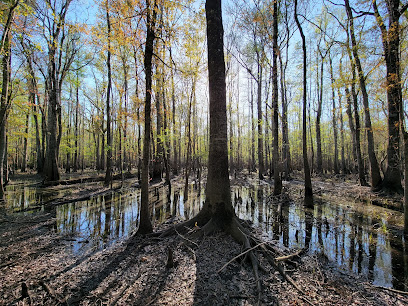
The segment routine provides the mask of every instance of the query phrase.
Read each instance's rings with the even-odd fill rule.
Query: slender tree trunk
[[[28,145],[28,141],[29,125],[30,113],[28,109],[26,116],[25,127],[25,133],[23,141],[23,150],[22,165],[21,170],[22,172],[26,172],[27,164],[27,159]]]
[[[285,176],[284,177],[286,181],[290,178],[291,166],[290,148],[289,143],[288,115],[288,109],[287,92],[285,76],[286,76],[286,64],[284,68],[282,61],[281,54],[280,51],[278,55],[280,66],[280,72],[281,70],[280,79],[281,92],[282,110],[282,160],[283,158]]]
[[[77,172],[78,168],[79,161],[78,158],[78,140],[79,126],[78,128],[79,122],[79,77],[79,73],[77,70],[76,77],[76,97],[75,116],[75,129],[74,134],[75,140],[74,147],[75,145],[74,159],[73,172]]]
[[[362,186],[366,186],[367,184],[365,177],[365,171],[361,152],[360,129],[360,121],[357,95],[355,87],[355,67],[353,62],[352,65],[352,75],[351,94],[353,102],[354,109],[355,125],[356,150],[357,157],[357,161],[359,176],[360,183]]]
[[[313,194],[309,164],[307,154],[307,128],[306,123],[307,95],[307,73],[306,42],[304,34],[300,23],[298,19],[297,8],[297,0],[295,0],[295,4],[294,17],[299,31],[302,39],[303,63],[303,102],[302,127],[303,131],[302,135],[303,149],[303,158],[305,181],[304,185],[305,189],[305,205],[309,208],[313,208]]]
[[[347,170],[345,158],[345,149],[344,130],[343,114],[342,109],[342,97],[341,92],[339,87],[338,89],[338,96],[340,115],[340,128],[341,148],[341,163],[342,173],[345,174],[348,172]]]
[[[127,107],[128,101],[128,69],[125,54],[122,58],[123,67],[124,79],[124,118],[123,139],[123,169],[126,169],[126,171],[130,172],[131,168],[131,164],[130,159],[128,156],[128,150],[129,152],[127,136],[128,122],[128,105]]]
[[[163,171],[163,157],[164,153],[163,134],[162,114],[161,105],[162,91],[164,90],[162,81],[160,76],[157,76],[157,93],[155,98],[156,106],[156,125],[157,123],[156,130],[156,142],[157,148],[156,153],[154,157],[153,168],[153,175],[152,180],[161,180]],[[162,69],[161,71],[157,73],[163,73]]]
[[[186,130],[187,130],[187,148],[186,157],[185,176],[184,197],[184,198],[187,202],[188,199],[188,188],[189,172],[191,165],[191,148],[192,144],[191,135],[191,110],[193,102],[193,98],[195,90],[195,77],[193,80],[192,86],[191,93],[188,105],[188,114]]]
[[[171,91],[172,113],[172,124],[173,130],[172,128],[173,134],[172,133],[173,141],[173,173],[178,176],[178,163],[179,165],[178,158],[178,151],[177,136],[176,113],[176,104],[175,91],[174,74],[174,70],[172,66],[170,70],[171,72]],[[172,58],[172,50],[170,46],[170,58]]]
[[[111,89],[111,81],[112,83],[111,72],[111,26],[109,10],[108,6],[109,4],[107,3],[106,11],[107,25],[108,29],[107,38],[108,43],[107,56],[107,61],[108,79],[106,99],[106,109],[107,125],[106,129],[107,133],[107,139],[106,162],[106,170],[104,184],[106,186],[110,184],[112,180],[112,148],[113,140],[112,142],[111,117],[110,105]]]
[[[365,127],[367,135],[368,148],[368,154],[370,163],[371,181],[371,188],[376,189],[382,184],[382,180],[378,163],[375,151],[374,139],[370,113],[369,106],[368,94],[366,88],[365,76],[364,76],[360,60],[358,53],[358,49],[357,43],[354,32],[354,25],[353,14],[349,2],[349,0],[345,0],[345,4],[348,17],[349,27],[352,46],[352,51],[358,73],[359,82],[362,94],[364,110],[365,120]]]
[[[320,74],[320,82],[318,83],[319,87],[318,106],[316,117],[316,146],[317,144],[316,153],[316,157],[317,165],[316,169],[317,173],[321,174],[323,169],[322,153],[321,134],[321,118],[322,114],[323,92],[323,75],[324,69],[323,71],[324,63],[324,58],[320,50],[319,48],[319,50],[321,59]]]
[[[32,106],[35,130],[36,153],[37,157],[37,172],[42,174],[43,168],[43,153],[41,145],[40,130],[38,119],[39,110],[40,110],[39,100],[38,93],[38,89],[35,75],[32,63],[31,55],[27,55],[27,60],[30,80],[29,81],[29,88],[30,92],[29,96],[29,100]]]
[[[164,162],[166,174],[166,185],[167,183],[169,189],[168,193],[171,194],[171,188],[170,171],[171,173],[170,166],[170,140],[168,126],[168,112],[165,93],[165,90],[163,90],[163,111],[164,109],[163,123],[164,137],[165,141]],[[164,74],[163,76],[163,84],[164,82]]]
[[[404,164],[404,235],[408,237],[408,132],[404,131],[403,133],[404,139],[404,159],[405,157]]]
[[[333,126],[334,142],[334,159],[333,163],[334,167],[334,172],[335,174],[339,174],[338,155],[338,135],[337,120],[336,113],[335,92],[335,83],[333,71],[333,66],[332,61],[331,54],[329,54],[330,74],[331,79],[332,95],[332,122]]]
[[[257,119],[258,133],[257,137],[258,143],[258,157],[259,171],[258,175],[260,180],[264,179],[264,163],[263,140],[263,130],[262,101],[262,89],[263,69],[262,64],[260,58],[259,51],[257,51],[258,76],[257,83],[257,107],[258,121]]]
[[[251,143],[252,145],[250,149],[251,151],[251,156],[250,161],[251,159],[250,166],[250,172],[253,172],[255,169],[255,133],[254,114],[254,107],[253,89],[252,82],[250,82],[251,91],[250,102],[251,125]]]
[[[274,195],[278,195],[281,194],[282,188],[282,183],[280,175],[279,145],[279,126],[278,93],[278,79],[277,60],[279,51],[278,40],[278,5],[277,1],[274,1],[273,8],[273,63],[272,72],[273,94],[273,99],[272,103],[273,109],[273,154],[272,161],[273,159],[274,179]]]

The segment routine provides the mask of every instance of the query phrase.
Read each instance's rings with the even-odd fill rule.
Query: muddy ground
[[[262,254],[257,253],[264,271],[260,271],[261,291],[259,300],[252,268],[246,261],[234,260],[221,271],[221,267],[244,250],[230,237],[222,233],[190,241],[180,235],[165,238],[131,237],[113,244],[102,250],[91,249],[75,256],[71,250],[72,239],[56,234],[54,230],[55,216],[47,210],[37,212],[26,214],[0,214],[0,305],[58,305],[210,305],[302,305],[306,304],[323,305],[408,305],[408,295],[371,285],[366,279],[350,273],[341,272],[324,257],[307,253],[284,264],[285,271],[299,285],[300,291],[283,279],[281,275],[270,266]],[[353,179],[315,179],[314,186],[317,201],[323,197],[346,197],[357,202],[393,205],[398,208],[401,204],[401,198],[389,197],[371,193],[368,188],[358,186]],[[64,200],[79,198],[106,191],[99,182],[54,186]],[[301,201],[301,185],[296,179],[285,185],[285,194],[294,201]],[[249,184],[253,178],[242,175],[233,180],[231,184]],[[174,267],[166,267],[170,247],[173,251]],[[281,249],[275,256],[288,255],[296,250]],[[49,207],[64,201],[60,198],[46,203]],[[125,184],[136,185],[135,179],[129,179]],[[253,228],[254,235],[262,236],[258,229]],[[160,226],[156,231],[172,225],[168,223]],[[121,182],[115,182],[113,188],[120,187]]]

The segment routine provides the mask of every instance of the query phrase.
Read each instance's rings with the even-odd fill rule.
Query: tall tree
[[[151,116],[152,72],[152,62],[154,47],[156,22],[158,6],[156,0],[154,0],[153,7],[150,6],[150,0],[146,1],[146,40],[144,57],[145,79],[145,84],[146,88],[145,95],[145,118],[144,127],[143,150],[142,172],[141,183],[141,197],[140,220],[139,227],[137,233],[140,234],[146,234],[152,232],[153,228],[150,220],[149,207],[149,165],[150,157],[151,123]]]
[[[298,16],[297,9],[298,1],[296,0],[295,1],[294,17],[299,31],[301,36],[302,41],[303,63],[303,103],[302,126],[303,158],[304,172],[304,176],[305,180],[304,184],[305,190],[305,203],[306,207],[313,208],[313,192],[312,188],[310,170],[307,153],[307,127],[306,123],[307,95],[307,63],[306,42],[302,27],[299,21]]]
[[[349,0],[345,0],[345,5],[348,18],[350,35],[352,47],[352,52],[354,59],[355,64],[358,74],[359,82],[363,100],[365,123],[365,125],[367,136],[368,153],[370,164],[371,182],[371,186],[374,190],[379,187],[382,181],[379,167],[375,151],[374,138],[371,120],[369,105],[368,95],[366,87],[366,78],[364,75],[360,59],[358,52],[358,48],[357,41],[355,36],[354,27],[353,13],[349,3]]]
[[[72,0],[54,1],[46,0],[43,6],[38,9],[38,17],[48,32],[43,35],[47,42],[48,50],[48,61],[46,77],[46,86],[48,102],[47,125],[47,135],[44,171],[45,179],[49,181],[58,181],[60,177],[58,166],[58,160],[59,146],[62,134],[61,109],[61,100],[62,84],[78,50],[76,42],[79,38],[77,35],[70,33],[70,29],[66,30],[66,22],[65,20],[69,6]]]
[[[278,81],[277,62],[279,50],[278,41],[278,1],[274,1],[273,6],[273,35],[272,33],[273,51],[272,81],[273,89],[272,105],[273,109],[273,157],[272,157],[274,176],[274,195],[278,195],[281,194],[282,187],[282,183],[280,175],[279,145],[279,124],[278,93]]]
[[[4,172],[8,170],[4,168],[5,161],[7,158],[7,143],[6,138],[7,118],[11,100],[11,36],[11,26],[14,14],[14,11],[18,4],[18,1],[15,1],[8,10],[7,19],[1,39],[0,55],[2,55],[2,85],[0,99],[0,199],[2,202],[5,198],[4,191],[4,183],[8,182],[4,179]]]
[[[113,142],[111,122],[111,107],[110,103],[112,82],[111,69],[111,24],[109,8],[109,4],[108,0],[106,2],[106,7],[107,33],[107,66],[108,80],[106,98],[106,107],[107,125],[106,129],[107,133],[107,141],[106,164],[106,170],[104,183],[107,185],[112,181],[112,150]]]
[[[400,27],[399,20],[401,16],[408,9],[408,3],[404,4],[400,9],[401,0],[385,0],[388,14],[388,28],[379,12],[376,0],[372,1],[377,23],[381,31],[382,41],[386,66],[386,85],[388,108],[388,136],[387,159],[387,167],[381,187],[384,189],[395,192],[402,193],[401,175],[399,161],[401,113],[402,103],[402,93],[400,69]]]

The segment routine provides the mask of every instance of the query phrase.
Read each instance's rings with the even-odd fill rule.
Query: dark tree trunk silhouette
[[[59,147],[62,135],[61,106],[62,85],[65,77],[69,69],[78,50],[75,42],[78,38],[72,37],[69,41],[66,38],[65,18],[70,4],[73,0],[65,0],[61,3],[53,2],[47,0],[45,9],[43,13],[46,17],[43,23],[52,23],[51,27],[45,27],[48,31],[48,62],[46,82],[46,89],[48,101],[47,123],[46,130],[46,146],[44,168],[44,176],[47,181],[58,181],[60,178],[58,163]],[[61,8],[56,8],[59,3]]]
[[[147,18],[146,22],[147,26],[147,32],[144,58],[145,78],[145,84],[146,88],[145,97],[145,119],[144,128],[143,151],[141,187],[141,197],[140,220],[139,227],[137,233],[140,234],[146,234],[152,232],[153,228],[150,220],[149,207],[149,169],[151,130],[151,107],[152,75],[152,60],[154,47],[156,19],[157,13],[157,4],[155,0],[152,9],[150,6],[150,1],[146,1],[147,9]]]
[[[107,49],[107,65],[108,79],[106,99],[106,107],[107,125],[106,129],[107,133],[107,139],[106,162],[106,170],[104,183],[106,186],[109,185],[112,180],[112,146],[113,144],[111,126],[111,112],[110,108],[111,86],[112,82],[111,71],[111,24],[109,10],[109,5],[107,1],[106,11],[107,27],[108,31],[107,36],[107,40],[108,44]]]
[[[357,49],[358,48],[357,43],[355,36],[354,29],[353,13],[349,3],[349,0],[345,0],[345,4],[348,18],[349,25],[350,35],[352,46],[352,52],[357,70],[363,101],[365,121],[365,127],[367,135],[368,154],[370,163],[371,181],[371,187],[374,189],[378,188],[382,182],[380,171],[375,151],[374,138],[369,107],[368,92],[367,94],[366,86],[365,77],[363,73],[361,64]]]
[[[277,1],[274,1],[273,8],[273,60],[272,75],[273,95],[272,99],[273,107],[273,157],[272,157],[274,176],[274,195],[278,195],[281,194],[282,188],[282,183],[280,175],[279,145],[279,125],[278,94],[278,83],[277,60],[279,51],[278,40],[278,6]]]
[[[298,19],[297,8],[297,0],[295,0],[295,4],[294,17],[299,31],[302,39],[303,63],[303,103],[302,126],[303,158],[304,170],[305,184],[304,182],[305,192],[305,203],[306,207],[313,208],[313,193],[311,179],[310,171],[307,153],[307,131],[306,120],[307,98],[307,62],[306,43],[304,34],[300,23]]]
[[[5,161],[7,158],[6,126],[7,124],[8,110],[10,106],[11,88],[11,36],[10,29],[5,29],[4,37],[2,37],[2,50],[4,53],[2,60],[2,89],[0,99],[0,201],[5,200],[4,188],[4,184],[8,182],[6,177],[5,179],[4,172],[8,170],[4,168]],[[13,11],[14,10],[10,9],[8,18],[12,19]]]
[[[330,74],[331,79],[332,95],[332,122],[333,126],[334,142],[334,159],[333,163],[334,169],[334,173],[337,174],[339,173],[338,156],[338,137],[337,120],[336,113],[335,92],[335,83],[333,71],[333,66],[332,61],[331,54],[329,54]]]
[[[263,73],[263,69],[261,61],[261,57],[258,48],[256,52],[257,54],[258,75],[257,82],[257,113],[258,117],[257,119],[258,133],[257,137],[258,143],[258,154],[259,174],[258,172],[259,179],[264,179],[263,172],[264,174],[264,158],[263,145],[264,147],[263,138],[263,128],[262,105],[262,85]]]
[[[389,24],[387,28],[378,10],[376,0],[372,1],[376,19],[381,32],[385,60],[387,73],[386,78],[386,85],[388,108],[388,136],[387,159],[387,167],[381,187],[386,190],[399,193],[403,192],[401,181],[400,162],[399,152],[400,148],[400,127],[401,123],[400,119],[402,104],[402,93],[400,69],[400,30],[399,19],[403,13],[407,10],[408,4],[403,5],[401,9],[399,8],[400,4],[400,0],[386,0]]]

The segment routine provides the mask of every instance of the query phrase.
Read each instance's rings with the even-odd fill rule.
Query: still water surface
[[[336,201],[328,201],[315,205],[314,211],[305,211],[303,206],[293,202],[280,206],[267,199],[273,190],[270,185],[232,187],[232,199],[237,214],[240,218],[249,220],[256,226],[262,228],[265,238],[279,241],[279,245],[292,249],[299,249],[308,245],[310,251],[323,254],[341,270],[351,271],[364,276],[374,284],[408,291],[408,249],[403,237],[390,230],[390,215],[395,214],[389,210],[368,205],[366,211],[352,209],[354,205],[363,205]],[[121,192],[117,192],[102,196],[98,196],[85,201],[70,203],[52,208],[50,212],[55,215],[56,221],[54,230],[70,241],[73,252],[78,253],[91,249],[100,249],[132,234],[138,226],[140,195],[140,189],[126,189]],[[191,184],[186,202],[183,188],[173,188],[173,192],[169,195],[165,187],[154,188],[150,195],[150,201],[153,205],[152,218],[154,224],[166,222],[175,222],[193,217],[201,208],[205,198],[203,189],[197,190]],[[59,193],[43,191],[37,188],[21,184],[7,187],[7,207],[9,211],[16,211],[63,196]]]

